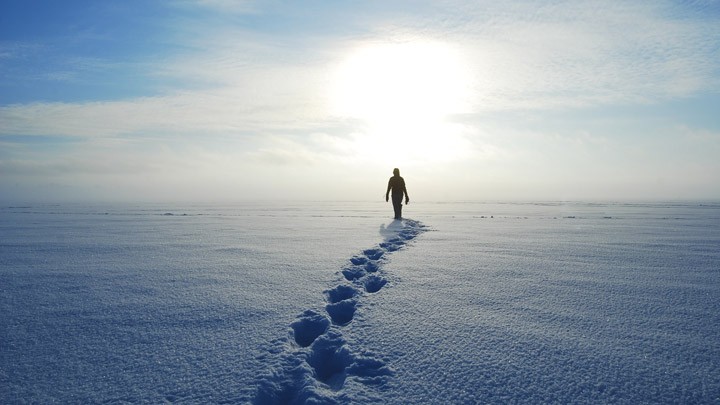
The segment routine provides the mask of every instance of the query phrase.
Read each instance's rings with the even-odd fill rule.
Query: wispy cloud
[[[258,2],[254,0],[181,0],[178,4],[182,6],[190,6],[201,7],[216,10],[220,12],[225,12],[243,14],[257,12],[259,8]]]
[[[510,10],[500,10],[486,17],[476,9],[464,9],[467,16],[465,23],[451,34],[457,41],[466,45],[471,65],[477,68],[477,93],[484,108],[553,108],[618,103],[647,103],[669,98],[686,96],[720,86],[718,79],[719,67],[713,56],[720,41],[720,32],[715,21],[699,21],[675,17],[672,9],[657,3],[603,3],[571,2],[542,7],[531,5],[516,5]]]

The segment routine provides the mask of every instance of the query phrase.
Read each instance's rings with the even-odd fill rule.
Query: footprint
[[[364,256],[353,256],[350,260],[352,264],[357,265],[361,265],[365,264],[368,260],[368,258]]]
[[[307,358],[307,362],[312,368],[316,379],[328,385],[332,390],[338,390],[342,387],[347,376],[347,369],[353,362],[353,357],[346,345],[344,340],[339,332],[332,330],[316,340],[312,346]]]
[[[310,398],[315,396],[309,388],[308,380],[312,380],[312,369],[301,356],[296,356],[286,353],[264,377],[258,385],[255,397],[252,402],[253,405],[301,403],[308,403]]]
[[[335,303],[331,303],[326,305],[326,310],[328,313],[334,324],[342,326],[349,324],[352,320],[354,316],[356,310],[357,302],[355,299],[347,299]]]
[[[335,303],[355,297],[358,292],[354,287],[343,285],[339,285],[334,288],[324,292],[327,298],[329,303]]]
[[[406,244],[406,242],[403,238],[399,237],[395,237],[393,238],[388,240],[384,242],[387,246],[392,247],[399,248]],[[383,244],[380,245],[383,246]]]
[[[387,382],[387,377],[393,375],[393,371],[382,361],[372,357],[356,355],[351,366],[347,370],[347,374],[358,376],[361,381],[366,384],[373,384],[377,385]]]
[[[375,275],[370,275],[366,277],[363,283],[365,288],[365,291],[369,293],[374,293],[380,290],[388,281],[382,277]]]
[[[402,239],[409,240],[410,240],[416,237],[417,236],[417,232],[416,231],[408,230],[404,230],[400,232],[399,235]]]
[[[363,267],[357,266],[351,266],[353,267],[348,267],[342,270],[342,273],[346,279],[346,280],[351,281],[357,280],[358,279],[362,277],[366,274],[366,272]]]
[[[326,332],[329,327],[330,323],[327,317],[312,310],[305,310],[291,325],[294,332],[294,339],[297,344],[302,347],[306,347],[312,344],[316,338]]]
[[[377,260],[381,258],[385,252],[381,249],[368,249],[363,251],[364,255],[371,260]]]
[[[377,262],[373,261],[370,261],[365,264],[365,270],[368,272],[375,272],[379,270],[379,266]]]
[[[383,242],[379,244],[379,246],[389,252],[397,251],[402,246],[399,244],[388,242]]]

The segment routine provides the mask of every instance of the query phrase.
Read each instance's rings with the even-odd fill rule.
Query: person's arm
[[[407,205],[409,202],[409,196],[407,192],[407,190],[405,184],[403,184],[403,189],[405,196],[405,204]]]
[[[388,182],[388,185],[385,197],[387,203],[389,200],[389,194],[391,190],[392,184],[392,180],[391,178]]]

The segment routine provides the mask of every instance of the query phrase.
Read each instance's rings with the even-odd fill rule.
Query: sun
[[[461,52],[444,43],[423,41],[386,44],[375,44],[357,48],[347,58],[338,70],[333,88],[332,105],[334,115],[362,120],[364,128],[355,135],[355,150],[362,155],[378,160],[392,159],[399,164],[420,161],[426,162],[450,160],[463,154],[468,145],[462,139],[461,127],[448,121],[449,116],[467,111],[469,96],[469,75],[462,60]]]

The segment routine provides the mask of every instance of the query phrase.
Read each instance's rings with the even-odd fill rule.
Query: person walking
[[[391,190],[392,192],[392,200],[394,211],[394,219],[401,219],[402,204],[403,194],[405,197],[405,204],[409,204],[409,198],[404,179],[400,176],[400,172],[398,168],[393,169],[393,176],[389,180],[385,198],[388,203]]]

